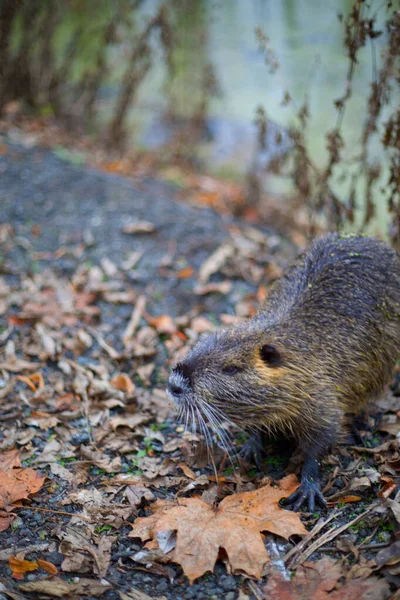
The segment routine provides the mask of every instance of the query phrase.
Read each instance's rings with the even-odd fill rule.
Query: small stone
[[[45,557],[47,561],[55,565],[56,566],[60,566],[64,559],[64,556],[60,553],[56,551],[52,551],[54,552],[48,552]]]
[[[368,533],[369,532],[365,529],[361,529],[359,532],[359,536],[363,538],[367,537]]]
[[[236,593],[232,591],[229,591],[225,596],[225,600],[235,600],[236,598]]]
[[[157,592],[162,593],[168,590],[168,585],[167,581],[164,580],[160,582],[156,587]]]
[[[236,590],[237,584],[235,578],[231,575],[227,575],[229,576],[221,577],[219,583],[219,584],[225,592],[226,591],[231,591]]]

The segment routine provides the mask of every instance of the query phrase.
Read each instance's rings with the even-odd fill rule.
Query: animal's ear
[[[282,357],[278,349],[274,345],[266,344],[260,347],[260,356],[264,363],[270,367],[275,367],[279,366],[282,362]]]

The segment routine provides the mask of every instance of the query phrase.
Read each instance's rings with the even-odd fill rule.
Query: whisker
[[[221,427],[221,421],[219,415],[212,411],[211,411],[209,406],[203,405],[202,408],[204,414],[208,420],[217,436],[232,465],[233,467],[232,454],[232,445],[229,438],[227,434]]]

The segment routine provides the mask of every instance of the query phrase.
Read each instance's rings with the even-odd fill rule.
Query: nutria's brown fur
[[[265,304],[254,318],[231,328],[221,330],[198,343],[184,361],[174,367],[169,382],[169,394],[182,411],[194,417],[203,417],[215,425],[223,419],[253,431],[262,429],[284,433],[297,439],[305,455],[301,486],[292,499],[297,509],[305,499],[312,511],[315,499],[324,502],[319,489],[318,460],[335,440],[347,413],[359,413],[371,399],[380,394],[391,376],[400,348],[400,261],[397,254],[385,244],[373,238],[332,234],[315,242],[271,289]]]

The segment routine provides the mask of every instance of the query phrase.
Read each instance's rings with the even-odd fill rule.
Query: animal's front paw
[[[262,464],[262,460],[264,453],[262,446],[262,442],[260,436],[253,436],[243,445],[239,452],[239,456],[244,460],[249,463],[255,464],[258,470],[261,472],[263,471]]]
[[[320,489],[319,481],[306,479],[302,481],[300,487],[283,502],[284,507],[298,512],[304,503],[307,503],[308,509],[310,513],[314,512],[316,501],[321,507],[326,507],[326,501]]]

